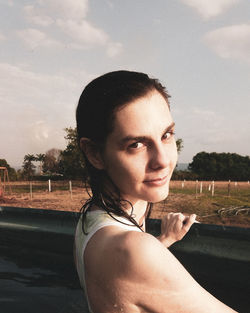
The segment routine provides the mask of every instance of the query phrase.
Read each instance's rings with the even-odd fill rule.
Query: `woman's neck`
[[[145,221],[147,210],[148,204],[147,202],[142,200],[139,200],[134,203],[133,204],[133,210],[130,205],[126,208],[126,212],[130,215],[132,214],[132,216],[139,225],[145,225]]]

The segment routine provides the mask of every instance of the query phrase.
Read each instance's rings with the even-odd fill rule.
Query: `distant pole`
[[[200,182],[200,194],[202,194],[203,184],[204,183]]]
[[[72,183],[73,182],[69,181],[69,184],[70,196],[72,200]]]
[[[32,182],[30,180],[30,198],[32,199],[33,198],[32,191]]]
[[[211,189],[211,184],[209,184],[208,187],[208,191],[212,190]]]
[[[49,178],[48,183],[48,187],[50,193],[51,191],[51,180]]]
[[[229,198],[230,196],[231,184],[230,186],[231,181],[229,179],[228,186],[228,194]]]
[[[211,192],[213,197],[214,195],[214,181],[212,181],[212,191]]]
[[[196,196],[195,196],[197,200],[198,187],[198,180],[196,180]]]
[[[184,180],[181,185],[183,190],[184,187]]]

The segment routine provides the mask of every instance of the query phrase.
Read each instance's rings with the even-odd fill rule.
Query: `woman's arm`
[[[126,238],[123,242],[123,249],[127,250],[125,254],[127,258],[118,258],[119,262],[116,264],[117,278],[120,283],[119,288],[120,292],[130,290],[132,291],[131,298],[136,305],[146,312],[199,313],[230,313],[236,312],[218,300],[210,294],[197,283],[168,249],[167,249],[154,237],[146,233],[128,232]]]

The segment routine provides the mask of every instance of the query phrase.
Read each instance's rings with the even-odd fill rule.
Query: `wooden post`
[[[32,199],[33,198],[32,189],[32,181],[30,181],[30,198]]]
[[[214,181],[212,181],[212,191],[211,192],[213,197],[214,195]]]
[[[6,183],[8,183],[10,195],[12,193],[11,186],[9,180],[8,171],[6,167],[1,167],[0,165],[0,182],[1,194],[2,198],[4,196]],[[3,171],[3,182],[2,184],[1,175],[1,171]]]
[[[184,180],[181,185],[183,190],[184,187]]]
[[[69,181],[69,184],[70,196],[72,200],[72,183],[73,182]]]
[[[6,168],[6,176],[9,188],[10,195],[11,193],[12,195],[12,190],[9,179],[8,171]]]
[[[195,196],[197,200],[198,187],[198,180],[196,180],[196,196]]]
[[[50,193],[51,191],[51,180],[49,178],[48,183],[48,187],[49,185],[48,189]]]
[[[200,182],[200,194],[202,194],[203,184],[204,183]]]
[[[231,181],[229,179],[228,186],[228,194],[229,198],[230,196],[231,184],[230,186]]]

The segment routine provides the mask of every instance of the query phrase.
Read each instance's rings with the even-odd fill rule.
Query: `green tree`
[[[48,150],[42,158],[43,162],[42,167],[43,173],[50,174],[57,174],[60,172],[60,168],[61,152],[63,152],[59,149],[53,148],[49,150]]]
[[[66,135],[65,138],[67,141],[67,145],[66,149],[61,152],[60,171],[65,177],[69,178],[82,179],[86,179],[86,172],[84,159],[81,151],[80,150],[77,139],[77,132],[76,128],[70,128],[72,127],[68,128],[65,128]]]
[[[220,180],[249,180],[250,176],[250,160],[249,156],[241,156],[235,153],[214,153],[200,152],[194,156],[192,161],[189,165],[189,169],[194,173],[198,175],[199,179]]]
[[[44,160],[45,158],[45,154],[41,154],[40,152],[40,154],[36,154],[35,160],[39,162],[39,170],[41,176],[43,172],[43,171],[42,169]]]
[[[32,154],[28,154],[24,156],[23,169],[22,174],[25,179],[32,180],[33,177],[35,173],[35,164],[34,166],[33,162],[36,161],[36,157]]]
[[[179,154],[181,152],[184,146],[183,144],[183,140],[180,138],[179,137],[176,141],[177,151]]]

